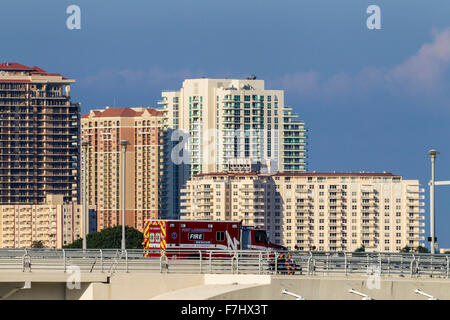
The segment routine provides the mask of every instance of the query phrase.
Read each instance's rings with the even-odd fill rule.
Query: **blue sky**
[[[265,80],[267,88],[286,90],[285,99],[306,123],[309,130],[309,171],[387,171],[402,175],[408,179],[419,179],[428,192],[427,182],[430,176],[430,165],[426,153],[432,146],[441,152],[437,164],[437,179],[450,181],[450,3],[446,0],[413,1],[313,0],[231,0],[223,1],[199,0],[94,0],[16,0],[3,3],[0,29],[10,31],[2,33],[1,60],[39,66],[50,72],[57,72],[77,80],[72,91],[73,100],[82,102],[83,112],[102,106],[155,106],[162,90],[179,88],[185,77],[246,77],[252,73]],[[450,187],[438,187],[436,227],[440,247],[450,247]],[[67,30],[66,25],[66,9],[71,3],[81,7],[81,30]],[[373,3],[381,8],[381,30],[368,30],[366,26],[366,8]],[[428,200],[425,200],[426,217],[428,221]],[[424,235],[429,236],[428,223]]]

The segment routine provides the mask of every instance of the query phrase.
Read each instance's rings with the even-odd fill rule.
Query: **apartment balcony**
[[[312,233],[308,232],[297,232],[299,231],[293,233],[295,233],[295,239],[298,240],[303,240],[308,241],[312,240]]]
[[[408,193],[424,193],[425,191],[425,189],[423,188],[407,188],[406,191]]]
[[[8,233],[14,233],[15,228],[14,224],[7,224],[3,223],[3,227],[2,229],[5,234],[5,232]]]
[[[377,190],[373,189],[370,185],[367,185],[365,186],[369,188],[363,188],[362,187],[361,192],[366,193],[376,194],[378,193]]]
[[[423,229],[419,229],[415,228],[415,230],[411,231],[412,230],[408,230],[406,231],[408,235],[412,234],[417,235],[423,234],[425,231]]]
[[[9,226],[13,226],[14,224],[15,219],[15,215],[13,214],[11,215],[3,215],[2,220],[3,225],[6,226],[6,225]]]
[[[261,213],[261,214],[265,213],[265,209],[263,208],[251,208],[249,209],[243,209],[244,211],[257,214]]]
[[[157,103],[159,105],[166,105],[170,102],[166,99],[162,99],[164,100],[158,100]]]
[[[212,202],[198,202],[195,204],[199,207],[202,207],[211,208],[213,204]]]
[[[363,220],[367,220],[369,221],[368,223],[372,224],[377,222],[379,220],[374,216],[363,216],[362,218]]]
[[[408,208],[407,213],[411,215],[411,214],[415,216],[420,216],[420,213],[422,213],[421,211],[417,209],[418,210],[413,210],[409,209]],[[410,216],[409,218],[411,218]]]
[[[425,237],[423,236],[416,236],[412,237],[407,237],[408,240],[417,241],[424,241],[425,239]]]
[[[238,196],[242,199],[262,200],[266,199],[264,195],[256,195],[256,190],[255,192],[253,188],[252,191],[248,191],[252,193],[253,194],[246,195],[240,194],[240,196]],[[245,189],[248,190],[250,189]],[[239,190],[242,191],[244,190]]]
[[[342,189],[333,189],[328,191],[328,199],[346,199],[347,197],[342,195],[343,191],[344,192],[346,191]]]
[[[19,213],[19,218],[22,219],[31,218],[32,214],[31,212],[24,212],[22,213],[23,212]]]

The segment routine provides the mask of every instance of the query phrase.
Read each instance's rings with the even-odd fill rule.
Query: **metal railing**
[[[393,253],[331,252],[305,252],[295,251],[279,252],[248,250],[229,251],[225,250],[166,250],[166,256],[161,256],[158,251],[151,257],[144,257],[143,250],[95,249],[82,250],[78,249],[0,249],[0,271],[13,271],[26,272],[45,271],[66,272],[69,266],[77,266],[82,272],[91,273],[98,272],[112,274],[119,272],[191,273],[255,274],[320,275],[379,275],[413,277],[429,276],[448,279],[450,272],[450,256],[442,254]]]

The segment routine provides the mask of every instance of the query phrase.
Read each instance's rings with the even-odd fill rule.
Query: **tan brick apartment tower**
[[[23,204],[45,204],[47,195],[62,195],[64,203],[76,202],[78,198],[79,119],[80,105],[70,103],[70,85],[76,81],[65,78],[59,74],[49,73],[37,67],[28,67],[18,63],[7,63],[0,63],[0,205]]]
[[[81,213],[81,206],[74,203],[63,203],[63,195],[48,195],[44,204],[35,205],[31,204],[0,205],[0,248],[31,248],[34,241],[41,241],[45,248],[61,248],[65,245],[69,244],[81,237],[82,224]]]
[[[403,180],[401,176],[388,173],[327,173],[312,172],[308,173],[278,173],[273,175],[253,173],[219,173],[201,174],[188,181],[181,197],[183,218],[189,219],[242,220],[245,225],[260,227],[269,231],[271,240],[292,249],[296,246],[301,250],[338,251],[353,251],[364,244],[366,251],[398,252],[404,246],[415,247],[423,245],[424,219],[422,206],[424,197],[418,180]]]
[[[149,108],[107,108],[100,110],[94,110],[82,117],[81,122],[82,140],[89,143],[87,154],[87,203],[90,208],[95,208],[97,215],[97,231],[122,224],[121,198],[122,190],[122,157],[120,141],[126,139],[129,143],[126,154],[126,224],[142,231],[144,219],[157,218],[160,202],[160,197],[164,197],[159,187],[164,169],[163,156],[162,129],[164,112]]]

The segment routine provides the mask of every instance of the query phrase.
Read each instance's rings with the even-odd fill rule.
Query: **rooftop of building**
[[[199,177],[227,176],[233,177],[240,176],[258,176],[265,177],[269,176],[278,177],[284,176],[285,177],[401,177],[400,175],[396,175],[392,173],[388,172],[377,173],[375,172],[314,172],[280,172],[271,174],[267,173],[249,172],[230,172],[208,173],[200,174],[195,177]]]
[[[198,85],[202,86],[202,84],[206,86],[207,84],[210,88],[213,87],[227,91],[244,90],[252,91],[255,90],[265,90],[265,81],[262,79],[258,79],[253,75],[246,78],[211,78],[207,77],[189,78],[184,79],[182,86],[184,88],[190,87],[190,88],[194,87],[198,91]],[[168,93],[179,92],[179,90],[164,90],[163,93]]]
[[[4,63],[0,63],[0,71],[18,71],[16,72],[23,71],[28,72],[32,75],[51,76],[58,76],[62,77],[62,75],[57,73],[49,73],[41,68],[36,66],[32,67],[29,67],[25,65],[15,62],[2,62]],[[67,79],[65,78],[63,77],[63,79]]]
[[[115,108],[105,107],[105,109],[97,110],[91,110],[90,113],[83,115],[82,118],[97,118],[120,117],[135,117],[142,116],[146,112],[153,116],[164,115],[164,111],[157,110],[153,108],[142,107],[140,108],[133,108],[121,107]]]

